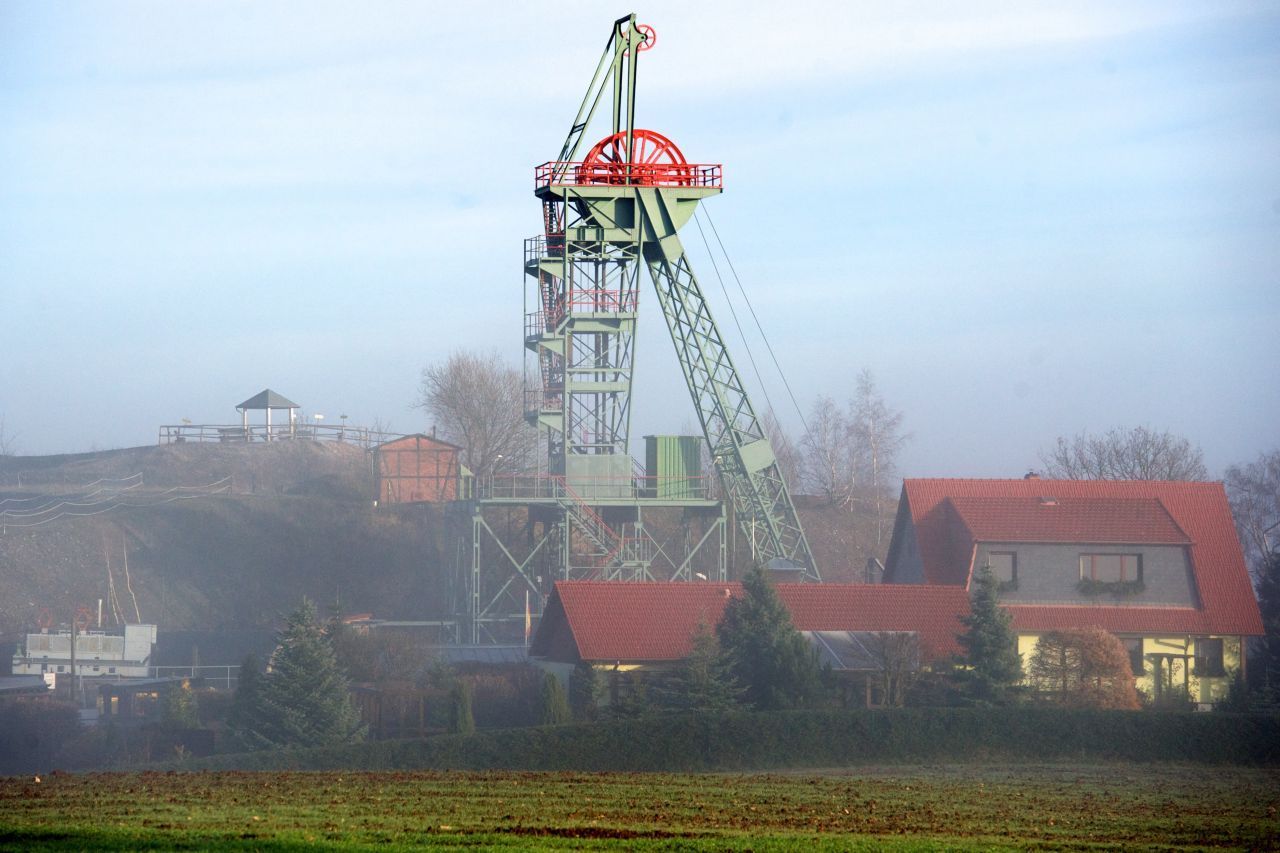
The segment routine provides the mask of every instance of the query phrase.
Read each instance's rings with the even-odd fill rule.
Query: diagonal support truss
[[[802,570],[808,579],[820,580],[820,575],[768,438],[763,429],[672,224],[680,219],[669,209],[673,201],[661,188],[641,188],[636,191],[646,225],[655,238],[643,245],[643,256],[648,268],[715,465],[724,484],[740,526],[749,536],[757,562],[766,563],[779,559]]]

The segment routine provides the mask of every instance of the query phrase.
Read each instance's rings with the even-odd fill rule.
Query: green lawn
[[[231,849],[280,850],[320,846],[383,849],[427,845],[446,847],[706,849],[991,849],[995,847],[1159,849],[1219,847],[1280,848],[1280,770],[1117,764],[1113,765],[965,766],[864,768],[763,775],[582,773],[303,772],[113,773],[0,778],[0,850],[63,849]]]

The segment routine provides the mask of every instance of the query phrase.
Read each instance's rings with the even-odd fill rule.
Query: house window
[[[1203,677],[1219,677],[1225,675],[1223,638],[1202,638],[1195,639],[1195,675]]]
[[[1121,640],[1128,652],[1132,674],[1136,677],[1143,675],[1146,669],[1146,662],[1143,653],[1143,638],[1126,638]]]
[[[991,552],[988,556],[988,563],[995,578],[1002,583],[1013,583],[1017,578],[1016,554],[1012,552]]]
[[[1080,579],[1107,583],[1122,582],[1140,582],[1142,578],[1142,567],[1140,555],[1134,554],[1085,554],[1080,556]]]

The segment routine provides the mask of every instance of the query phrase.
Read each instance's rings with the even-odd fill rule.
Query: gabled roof
[[[585,661],[662,661],[683,659],[692,648],[692,638],[700,623],[713,627],[718,623],[730,596],[741,594],[741,584],[675,583],[637,583],[594,581],[562,581],[556,583],[530,650],[531,656],[563,659],[568,651]]]
[[[557,581],[529,653],[533,656],[567,661],[620,662],[657,662],[683,659],[690,652],[693,636],[701,623],[713,628],[719,622],[727,601],[742,594],[740,583],[635,583],[592,581]],[[913,631],[919,633],[922,658],[928,662],[960,651],[954,637],[964,629],[957,618],[968,611],[968,593],[961,587],[948,587],[778,583],[778,595],[791,614],[794,626],[801,631]]]
[[[1192,544],[1157,498],[1061,497],[1046,494],[1039,496],[956,496],[948,498],[975,542],[1001,542],[1155,544]]]
[[[423,433],[416,433],[399,436],[376,445],[376,449],[390,449],[401,444],[410,445],[417,448],[424,443],[454,450],[463,450],[461,446],[452,443]]]
[[[236,406],[237,410],[293,409],[301,407],[269,388],[262,391]]]
[[[1187,547],[1200,604],[1198,609],[1171,607],[1118,607],[1107,605],[1009,605],[1018,629],[1033,630],[1089,625],[1124,631],[1160,630],[1181,633],[1262,634],[1261,620],[1222,483],[1205,482],[1049,480],[1035,478],[1011,480],[948,479],[905,479],[902,502],[894,539],[915,535],[926,584],[968,586],[975,544],[984,541],[1046,541],[1036,537],[1052,534],[1053,541],[1100,545],[1109,543],[1179,545]],[[1054,498],[1058,506],[1032,507],[1042,498]],[[1064,509],[1055,522],[1051,510]]]

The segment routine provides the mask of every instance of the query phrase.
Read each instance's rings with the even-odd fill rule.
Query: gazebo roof
[[[251,410],[292,409],[301,408],[297,404],[270,389],[264,390],[236,406],[238,411]]]

